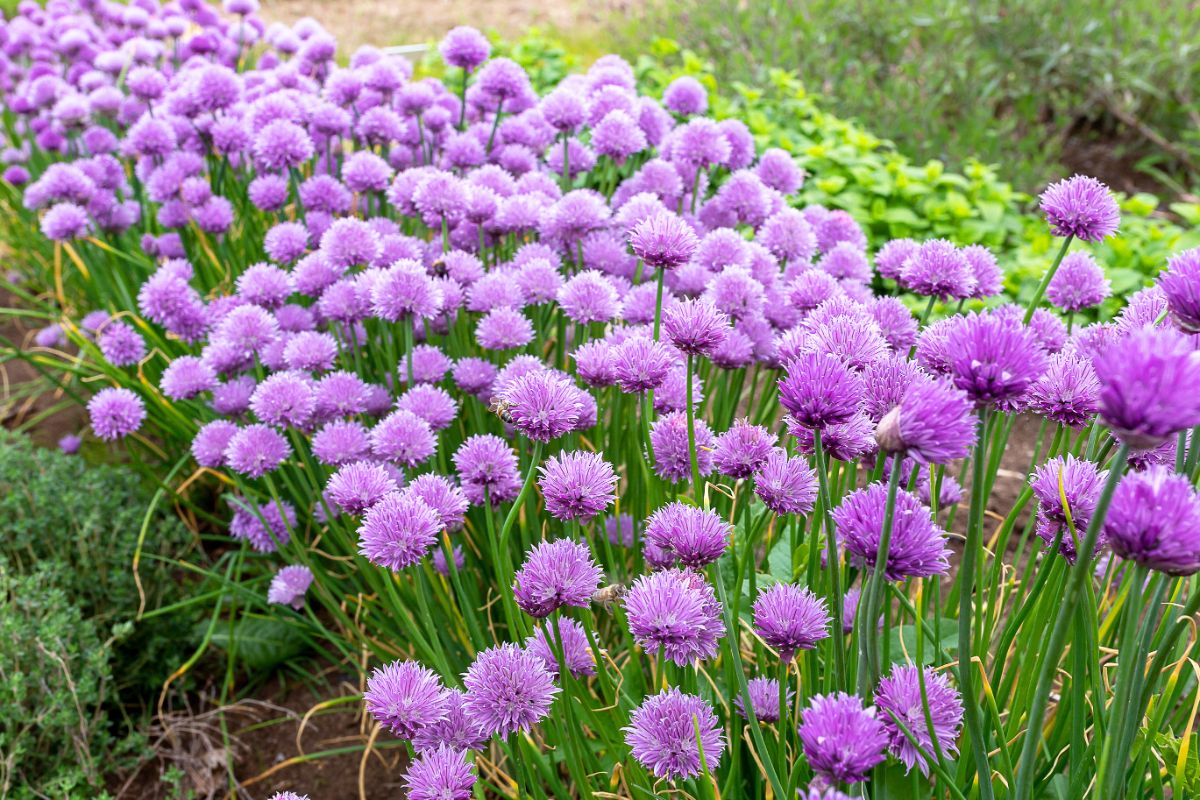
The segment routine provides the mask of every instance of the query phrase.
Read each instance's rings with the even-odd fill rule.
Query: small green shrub
[[[37,798],[104,798],[103,777],[117,763],[137,750],[140,741],[134,734],[118,739],[111,730],[106,705],[113,693],[112,650],[93,619],[89,619],[58,584],[62,576],[59,570],[43,566],[26,575],[18,575],[0,560],[0,708],[0,797],[22,800]]]
[[[135,622],[141,601],[134,575],[133,561],[149,498],[141,479],[127,468],[109,465],[88,465],[80,458],[34,447],[25,437],[5,433],[0,436],[0,555],[15,574],[32,575],[43,565],[53,565],[66,599],[94,624],[104,638],[120,633],[114,648],[120,687],[158,685],[174,665],[171,661],[184,633],[170,615]],[[149,555],[160,553],[179,558],[185,554],[189,539],[183,524],[169,514],[159,513],[150,519],[139,571],[147,611],[181,598],[179,582],[162,562]]]

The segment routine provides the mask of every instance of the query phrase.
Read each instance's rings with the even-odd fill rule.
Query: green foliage
[[[111,642],[105,641],[94,620],[89,619],[57,584],[62,575],[46,566],[26,575],[17,575],[0,559],[0,704],[5,710],[0,716],[0,796],[14,800],[38,798],[104,798],[102,778],[120,757],[129,755],[139,743],[135,736],[119,742],[112,734],[104,705],[112,694]]]
[[[1099,3],[1066,4],[1047,0],[917,0],[903,3],[824,0],[741,2],[737,0],[663,0],[623,32],[630,53],[645,50],[656,32],[666,31],[713,63],[722,78],[763,85],[774,67],[792,71],[829,98],[829,109],[839,116],[863,121],[869,128],[897,141],[902,151],[919,160],[933,158],[964,165],[972,158],[1004,164],[1005,177],[1030,190],[1062,175],[1064,148],[1085,141],[1091,132],[1130,143],[1133,155],[1151,153],[1142,164],[1168,180],[1195,181],[1200,145],[1196,128],[1200,19],[1189,0],[1109,0]]]
[[[34,447],[26,438],[10,434],[0,435],[0,557],[6,560],[15,574],[33,574],[42,564],[53,564],[65,597],[107,637],[119,631],[121,641],[115,645],[120,685],[158,685],[172,666],[168,656],[179,647],[181,632],[168,616],[134,623],[141,601],[132,566],[148,502],[147,492],[137,475],[124,468],[107,465],[88,466],[82,459]],[[147,611],[173,601],[181,594],[179,583],[162,562],[142,555],[139,570]],[[165,552],[178,557],[187,551],[187,532],[176,518],[157,513],[147,528],[145,553]]]

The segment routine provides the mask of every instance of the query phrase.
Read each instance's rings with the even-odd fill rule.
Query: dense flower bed
[[[1111,292],[1091,249],[1118,231],[1119,207],[1104,185],[1081,175],[1047,188],[1039,203],[1057,250],[1023,307],[998,301],[1003,276],[990,249],[972,240],[894,238],[875,248],[854,215],[813,202],[802,167],[782,148],[760,149],[744,121],[708,118],[710,92],[686,75],[647,96],[627,62],[611,55],[537,93],[527,72],[468,27],[443,39],[444,79],[414,79],[408,62],[365,47],[338,66],[335,42],[314,22],[264,27],[251,0],[229,0],[224,17],[202,3],[53,2],[27,6],[2,30],[11,183],[49,244],[39,290],[54,294],[63,314],[24,356],[88,404],[92,434],[167,470],[165,484],[178,494],[207,474],[226,490],[218,518],[240,548],[228,575],[276,573],[264,598],[237,592],[239,613],[265,611],[368,674],[363,701],[377,736],[409,750],[409,797],[662,795],[837,798],[853,793],[1032,798],[1052,784],[1069,797],[1162,791],[1165,728],[1189,737],[1196,681],[1180,677],[1200,564],[1200,453],[1188,436],[1200,423],[1200,251],[1184,251],[1110,323],[1075,324]],[[997,509],[1002,460],[1019,413],[1033,415],[1038,432],[1016,501]]]

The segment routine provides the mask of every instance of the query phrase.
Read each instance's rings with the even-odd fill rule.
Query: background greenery
[[[895,141],[903,152],[920,161],[935,157],[957,166],[974,159],[1001,164],[1005,177],[1029,192],[1081,165],[1082,152],[1089,141],[1101,141],[1106,159],[1118,158],[1152,173],[1175,192],[1195,186],[1200,159],[1200,58],[1200,12],[1192,0],[1100,0],[1070,4],[1055,0],[914,0],[898,3],[881,0],[660,0],[649,4],[644,17],[615,29],[620,48],[628,52],[642,52],[664,30],[711,62],[721,79],[762,84],[775,67],[791,71],[828,99],[828,109]]]

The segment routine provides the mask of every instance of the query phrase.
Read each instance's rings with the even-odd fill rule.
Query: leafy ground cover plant
[[[1175,253],[1156,284],[1134,295],[1113,322],[1085,324],[1080,315],[1107,299],[1111,285],[1092,253],[1119,230],[1121,207],[1103,184],[1081,175],[1052,185],[1039,197],[1040,219],[1055,244],[1026,303],[1002,302],[1002,270],[986,245],[923,235],[874,241],[851,212],[814,202],[802,165],[785,149],[760,146],[746,121],[707,116],[715,97],[696,78],[678,77],[648,96],[631,64],[612,55],[538,93],[528,73],[470,27],[452,30],[441,44],[443,79],[413,79],[404,61],[364,48],[336,67],[336,43],[312,21],[266,29],[247,2],[230,2],[226,18],[202,5],[27,9],[28,50],[80,15],[88,49],[49,46],[48,72],[17,71],[11,104],[27,117],[13,131],[45,152],[60,134],[62,151],[24,192],[56,254],[104,247],[73,193],[99,164],[164,192],[149,206],[160,229],[139,239],[139,271],[104,275],[103,310],[89,321],[67,314],[59,329],[78,354],[38,351],[34,363],[87,389],[92,435],[166,468],[164,486],[193,466],[224,488],[223,507],[205,511],[239,542],[219,566],[235,599],[206,628],[268,615],[362,671],[372,736],[409,751],[409,797],[802,796],[1144,796],[1184,790],[1197,691],[1186,665],[1200,556],[1199,451],[1191,441],[1200,418],[1196,249]],[[124,118],[105,157],[71,151],[62,109],[104,88]],[[989,510],[1017,415],[1031,413],[1039,433],[1014,503]],[[1141,731],[1178,731],[1178,749]]]

